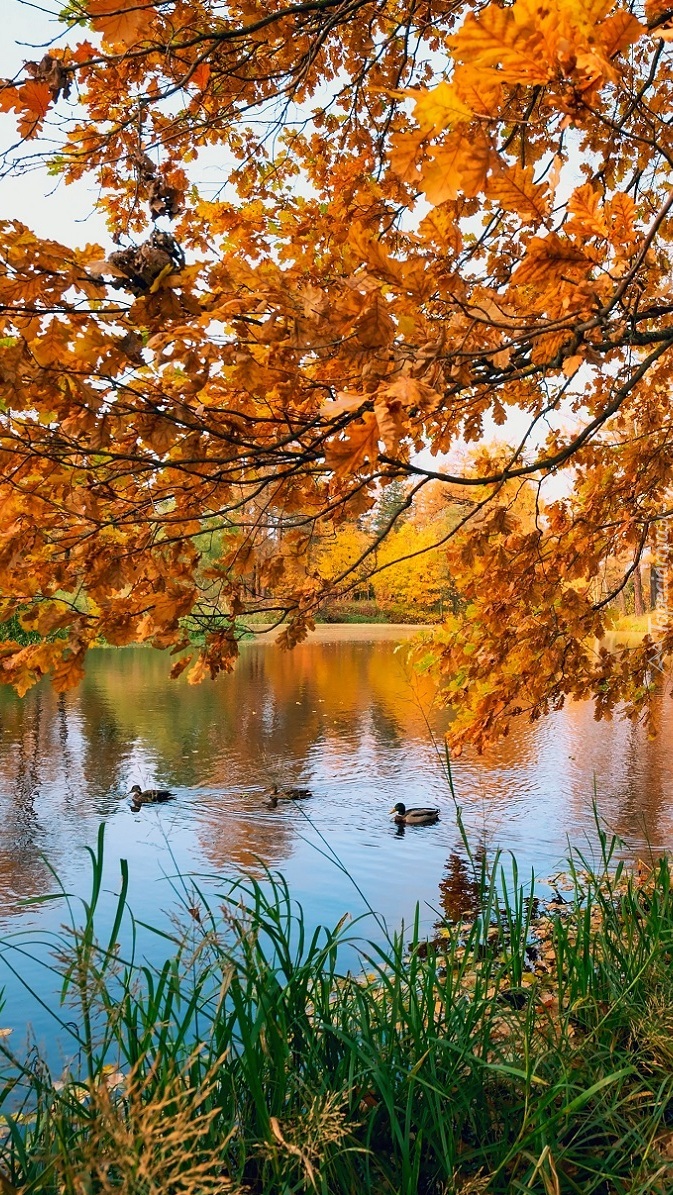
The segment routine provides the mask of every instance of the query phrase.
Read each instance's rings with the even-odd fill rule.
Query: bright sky
[[[41,234],[69,244],[83,244],[87,242],[110,244],[103,219],[92,211],[96,196],[83,185],[66,187],[58,178],[50,177],[43,167],[29,171],[18,177],[0,177],[0,218],[19,219]],[[60,5],[31,3],[20,0],[0,0],[3,30],[0,40],[0,78],[11,79],[28,59],[39,60],[48,49],[53,39],[61,34],[62,27],[51,13],[58,11]],[[16,142],[15,117],[11,114],[0,114],[0,145],[4,151]]]

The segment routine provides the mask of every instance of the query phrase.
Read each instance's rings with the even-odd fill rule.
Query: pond
[[[365,898],[394,928],[419,905],[428,930],[443,911],[452,914],[461,903],[470,876],[438,749],[447,715],[433,710],[430,686],[414,681],[394,643],[410,633],[405,628],[326,627],[289,655],[262,641],[245,644],[235,673],[195,687],[169,680],[167,656],[144,649],[92,651],[83,684],[62,697],[43,684],[22,699],[0,690],[0,921],[4,937],[27,930],[39,955],[45,930],[56,929],[65,918],[62,905],[23,903],[55,891],[54,871],[70,893],[88,894],[90,869],[85,847],[94,845],[99,824],[106,823],[105,900],[111,910],[119,887],[119,858],[129,860],[131,907],[147,922],[162,922],[173,902],[170,879],[177,871],[213,875],[278,868],[314,923],[335,923],[346,910],[357,916]],[[670,755],[671,703],[663,698],[657,710],[659,737],[624,722],[596,723],[590,703],[572,703],[535,726],[521,722],[506,740],[482,756],[466,755],[455,765],[456,791],[474,848],[515,852],[521,874],[549,875],[561,866],[568,841],[586,846],[597,841],[592,808],[594,796],[605,828],[623,837],[633,857],[667,848],[673,840],[673,766]],[[396,801],[440,806],[439,824],[398,832],[387,812]],[[125,796],[133,783],[171,787],[175,801],[133,812]],[[28,1007],[18,978],[0,972],[8,1000],[2,1023],[24,1028]],[[310,786],[312,800],[271,810],[263,802],[264,789],[273,784]],[[18,971],[52,1001],[37,964],[11,954]],[[49,1035],[47,1015],[35,1006],[29,1013],[38,1037]]]

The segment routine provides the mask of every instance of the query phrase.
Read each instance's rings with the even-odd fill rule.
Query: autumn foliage
[[[569,696],[596,695],[601,713],[623,700],[634,714],[648,704],[655,647],[648,641],[630,655],[597,649],[608,607],[672,509],[668,485],[673,461],[669,352],[673,344],[670,12],[654,1],[643,10],[607,0],[517,0],[508,4],[447,0],[314,0],[278,7],[256,0],[217,5],[210,0],[74,0],[62,11],[63,35],[40,61],[25,63],[0,91],[0,110],[16,114],[17,161],[39,151],[49,130],[51,170],[73,185],[88,184],[110,231],[109,244],[72,247],[43,239],[18,219],[1,224],[0,621],[16,615],[41,641],[1,645],[2,676],[21,691],[49,671],[60,688],[77,682],[87,648],[101,635],[112,644],[146,641],[179,654],[189,644],[188,627],[199,626],[203,648],[175,664],[195,681],[233,664],[238,628],[252,612],[284,623],[285,646],[303,638],[321,604],[388,566],[384,543],[396,520],[364,543],[355,567],[327,577],[315,563],[318,540],[368,517],[388,485],[406,480],[409,510],[439,481],[464,512],[434,542],[464,599],[465,613],[444,625],[427,657],[459,712],[452,739],[482,741],[523,710],[536,715]],[[597,600],[594,582],[614,556],[626,562],[613,591]],[[217,190],[198,189],[203,163],[217,173]],[[516,510],[522,485],[534,496],[528,518]]]

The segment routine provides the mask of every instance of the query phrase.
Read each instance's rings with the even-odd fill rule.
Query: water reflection
[[[482,844],[473,853],[470,859],[454,850],[450,855],[439,883],[439,907],[441,911],[441,919],[435,924],[439,929],[444,921],[458,922],[475,917],[479,910],[481,887],[479,878],[482,874],[486,858],[486,851]]]
[[[0,689],[0,917],[5,927],[47,916],[20,903],[54,888],[46,857],[72,892],[85,892],[88,883],[84,847],[94,842],[99,821],[107,822],[109,891],[118,888],[119,856],[130,859],[132,903],[148,918],[161,915],[171,896],[161,875],[180,869],[212,873],[280,867],[316,922],[338,921],[346,908],[358,913],[364,897],[395,926],[420,901],[430,928],[439,914],[456,918],[475,911],[476,883],[463,849],[450,796],[430,730],[440,742],[445,723],[433,709],[428,682],[412,682],[391,642],[343,641],[305,643],[289,655],[257,643],[245,647],[236,673],[197,687],[167,680],[169,661],[160,654],[141,650],[92,652],[82,686],[60,698],[44,685],[21,700]],[[591,807],[594,794],[605,826],[627,839],[632,855],[656,854],[673,842],[673,764],[668,752],[673,705],[663,697],[657,709],[657,739],[624,722],[595,723],[591,705],[573,703],[537,725],[518,724],[507,739],[480,757],[465,755],[454,770],[465,825],[479,859],[499,847],[515,851],[523,877],[532,866],[541,875],[557,870],[569,840],[590,845],[597,840]],[[438,826],[409,828],[399,836],[387,813],[398,799],[409,805],[439,805],[442,812]],[[178,796],[170,806],[146,806],[134,815],[124,797],[132,784],[169,786]],[[311,787],[310,801],[268,809],[262,791],[273,784]],[[345,868],[328,860],[333,851]]]

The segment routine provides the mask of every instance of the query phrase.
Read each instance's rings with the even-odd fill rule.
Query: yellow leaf
[[[434,89],[421,91],[409,89],[404,93],[415,98],[414,116],[424,133],[437,133],[470,121],[473,114],[471,109],[459,98],[453,85],[443,80]]]

